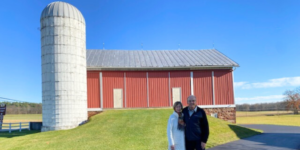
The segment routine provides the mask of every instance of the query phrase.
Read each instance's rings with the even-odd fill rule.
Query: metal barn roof
[[[235,62],[220,52],[214,49],[207,50],[87,50],[87,69],[123,69],[127,68],[137,69],[150,68],[148,69],[165,68],[194,68],[217,67],[239,67],[239,65]]]

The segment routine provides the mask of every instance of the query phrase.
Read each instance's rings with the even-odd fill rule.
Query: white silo
[[[43,122],[42,131],[59,130],[75,128],[81,123],[87,120],[87,95],[86,72],[86,31],[85,21],[80,11],[70,4],[63,2],[54,2],[47,5],[42,12],[40,20],[41,26],[41,42],[42,64],[42,88]]]

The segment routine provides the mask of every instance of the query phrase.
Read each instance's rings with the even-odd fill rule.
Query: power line
[[[24,102],[31,103],[35,103],[37,102],[32,102],[24,101],[13,99],[8,98],[0,97],[0,100],[5,100],[17,102]]]

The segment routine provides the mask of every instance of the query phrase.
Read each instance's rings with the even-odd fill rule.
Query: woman
[[[168,142],[169,142],[168,147],[169,150],[185,150],[185,143],[184,130],[183,113],[181,112],[183,108],[183,106],[181,102],[178,101],[174,103],[173,107],[174,111],[173,114],[170,115],[168,122],[167,130]]]

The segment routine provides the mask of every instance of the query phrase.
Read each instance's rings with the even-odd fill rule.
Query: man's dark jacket
[[[185,132],[185,138],[189,141],[196,141],[200,140],[205,143],[207,142],[209,134],[209,127],[205,111],[199,107],[197,107],[197,111],[195,112],[190,116],[189,113],[188,107],[185,107],[182,112],[183,112],[184,116],[184,121],[186,125]]]

